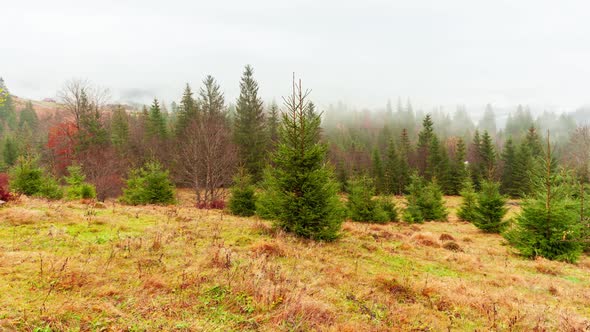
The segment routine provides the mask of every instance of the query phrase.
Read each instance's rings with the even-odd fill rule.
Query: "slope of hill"
[[[65,330],[120,331],[164,330],[217,331],[296,331],[315,330],[338,331],[472,331],[477,330],[520,331],[545,330],[580,331],[590,326],[590,259],[585,257],[576,265],[539,260],[527,261],[513,254],[500,236],[481,233],[470,224],[457,221],[411,225],[400,223],[377,225],[348,222],[344,224],[342,238],[334,243],[324,244],[302,240],[271,229],[270,223],[252,218],[233,217],[216,210],[197,210],[188,204],[190,194],[182,191],[181,205],[168,207],[130,207],[111,202],[105,206],[79,203],[55,202],[24,198],[0,210],[0,330],[61,331]],[[459,202],[458,198],[446,198],[453,213]]]

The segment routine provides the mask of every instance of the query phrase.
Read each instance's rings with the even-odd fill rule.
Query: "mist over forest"
[[[590,96],[587,83],[590,72],[590,6],[586,2],[429,0],[405,1],[271,1],[102,0],[98,2],[21,0],[0,5],[0,243],[0,331],[74,331],[590,331]]]

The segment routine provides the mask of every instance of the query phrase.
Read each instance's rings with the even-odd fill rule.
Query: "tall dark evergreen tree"
[[[148,114],[148,123],[147,130],[148,136],[152,137],[156,137],[163,140],[167,135],[167,127],[165,118],[161,110],[160,105],[156,97],[154,100]]]
[[[400,188],[401,183],[400,174],[401,169],[400,158],[396,150],[394,142],[392,138],[389,143],[387,151],[384,170],[384,174],[385,192],[389,194],[398,194],[402,193],[404,188]]]
[[[494,145],[491,137],[487,131],[485,131],[481,139],[481,142],[479,150],[480,160],[480,168],[479,166],[480,178],[488,181],[492,180],[494,177],[496,166],[496,157]]]
[[[344,210],[338,196],[338,184],[334,181],[332,171],[326,164],[327,146],[319,142],[321,120],[319,115],[309,116],[308,109],[307,92],[302,91],[301,85],[293,84],[293,95],[287,98],[285,104],[287,112],[283,114],[280,130],[280,138],[277,152],[273,156],[272,164],[265,175],[264,186],[265,190],[258,203],[258,212],[276,220],[276,226],[300,236],[320,240],[332,240],[337,239],[344,216]]]
[[[193,93],[189,84],[187,82],[178,110],[175,132],[177,136],[181,137],[184,133],[187,127],[189,127],[193,121],[196,121],[199,111],[198,105],[197,101],[193,98]]]
[[[429,179],[432,174],[426,174],[432,169],[430,161],[433,157],[431,156],[433,148],[433,138],[435,137],[433,123],[430,113],[424,119],[422,129],[418,135],[417,152],[417,167],[419,172],[421,176],[425,176]]]
[[[261,178],[263,165],[265,161],[266,146],[266,125],[263,110],[263,105],[262,101],[258,95],[258,85],[253,76],[253,69],[250,65],[246,65],[240,84],[240,94],[237,100],[235,117],[234,122],[234,141],[238,148],[238,154],[242,164],[248,173],[252,175],[254,181],[259,181]]]
[[[400,138],[399,153],[398,181],[398,189],[396,193],[399,194],[406,192],[406,189],[410,182],[411,170],[411,164],[413,152],[408,132],[405,128],[402,131]]]
[[[111,141],[114,146],[118,148],[122,148],[128,143],[129,137],[129,119],[127,113],[123,107],[119,106],[114,112],[112,117],[111,126]]]
[[[268,131],[268,138],[270,139],[270,143],[273,147],[278,140],[279,136],[279,108],[277,104],[273,101],[270,105],[268,112],[268,116],[266,118],[266,123],[267,121],[266,127]]]
[[[382,194],[386,191],[385,182],[385,174],[382,159],[378,149],[374,149],[372,157],[372,168],[371,170],[372,176],[375,182],[375,192],[378,194]]]
[[[450,168],[449,177],[449,193],[453,195],[458,195],[462,189],[464,183],[468,175],[468,171],[465,164],[466,158],[466,147],[463,139],[460,138],[457,140],[455,154],[452,160]]]
[[[226,109],[224,96],[219,85],[214,78],[209,74],[203,81],[204,87],[201,87],[200,92],[200,99],[199,104],[201,112],[205,115],[222,116],[226,116]]]
[[[511,197],[516,197],[520,196],[520,189],[516,185],[515,178],[515,174],[518,166],[517,163],[517,157],[515,148],[513,142],[511,138],[509,138],[504,145],[504,149],[502,153],[502,168],[501,185],[501,189],[502,193],[509,195]]]
[[[525,139],[524,144],[525,144],[529,147],[532,157],[535,158],[542,156],[543,152],[543,147],[541,142],[541,138],[539,136],[535,127],[531,126],[528,130]]]

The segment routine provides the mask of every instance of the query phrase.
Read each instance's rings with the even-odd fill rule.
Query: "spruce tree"
[[[473,140],[469,148],[469,169],[472,179],[472,181],[476,189],[480,187],[480,183],[482,179],[481,169],[481,138],[478,130],[476,130],[474,134]]]
[[[528,129],[524,142],[529,148],[531,152],[532,157],[535,158],[542,156],[543,152],[543,147],[541,142],[541,138],[539,136],[535,127],[533,126],[532,126]]]
[[[459,138],[456,144],[455,154],[451,163],[449,175],[449,194],[454,195],[460,194],[460,192],[468,174],[468,171],[465,164],[466,156],[466,148],[463,139]]]
[[[400,183],[400,177],[401,166],[399,157],[395,148],[395,144],[392,138],[388,146],[387,150],[384,173],[384,185],[385,189],[384,192],[390,194],[399,194],[402,190],[399,189]]]
[[[2,148],[2,153],[4,164],[9,167],[13,166],[15,163],[17,159],[19,153],[17,144],[15,140],[10,136],[5,136]]]
[[[161,110],[160,105],[156,97],[154,100],[148,114],[148,123],[147,132],[149,137],[156,137],[163,140],[167,135],[167,127],[165,118]]]
[[[270,139],[270,143],[273,148],[278,140],[279,136],[279,127],[280,123],[279,114],[279,106],[274,102],[270,105],[267,119],[267,123],[266,127],[268,131],[268,138]]]
[[[209,74],[203,81],[204,87],[201,87],[200,92],[200,98],[199,102],[200,110],[204,115],[211,116],[224,116],[225,118],[226,112],[225,101],[224,96],[219,85],[214,78]]]
[[[503,231],[507,223],[502,220],[508,210],[506,207],[506,199],[499,193],[499,183],[488,181],[483,181],[480,192],[477,196],[477,204],[475,210],[475,218],[472,220],[474,225],[485,232],[490,233],[499,233]]]
[[[399,155],[398,180],[398,189],[395,193],[399,195],[403,194],[410,182],[411,170],[410,166],[410,162],[412,155],[412,148],[407,130],[404,128],[402,131],[400,138]]]
[[[395,206],[391,207],[393,203],[388,204],[381,200],[374,200],[375,190],[374,181],[365,176],[352,180],[350,184],[350,192],[347,204],[350,217],[352,221],[384,223],[395,220],[397,216]]]
[[[534,169],[535,159],[532,154],[530,146],[525,142],[520,144],[520,145],[516,155],[515,168],[513,175],[513,183],[516,193],[518,197],[523,197],[531,193],[532,189],[532,183],[531,179],[530,174]]]
[[[247,173],[245,169],[240,169],[238,173],[234,178],[234,184],[231,189],[231,196],[228,205],[230,212],[234,215],[248,217],[254,215],[256,211],[256,199],[255,188],[252,184],[251,176]]]
[[[457,212],[457,216],[462,220],[472,222],[476,219],[477,195],[474,188],[471,178],[467,176],[464,181],[462,185],[462,189],[460,192],[462,198],[462,202]]]
[[[382,159],[378,149],[374,149],[372,157],[372,165],[371,174],[376,184],[375,189],[377,194],[381,194],[385,192],[385,174],[382,162]]]
[[[129,137],[129,121],[128,116],[126,112],[121,105],[114,111],[112,118],[111,127],[111,141],[114,146],[118,148],[122,148],[127,144]]]
[[[444,199],[441,191],[436,181],[427,182],[417,174],[412,174],[408,190],[408,195],[406,195],[407,207],[403,215],[404,220],[408,222],[439,221],[446,221],[448,213],[444,204]]]
[[[329,241],[337,238],[344,216],[344,211],[338,196],[338,184],[334,181],[332,171],[326,164],[327,146],[319,142],[321,117],[316,114],[309,116],[308,111],[309,104],[307,100],[308,93],[303,91],[300,84],[293,83],[293,95],[285,99],[285,104],[287,111],[283,114],[280,130],[278,149],[273,155],[272,162],[265,174],[264,189],[259,205],[265,215],[275,219],[275,225],[284,230],[306,238]]]
[[[185,87],[178,111],[175,130],[176,135],[180,137],[184,134],[186,129],[197,119],[199,110],[197,101],[193,97],[193,93],[189,84],[187,83]]]
[[[91,199],[96,197],[96,190],[94,186],[86,182],[86,177],[83,173],[81,167],[77,165],[73,165],[68,167],[69,176],[65,178],[68,185],[66,189],[66,196],[69,200],[84,199]]]
[[[126,187],[123,191],[123,195],[120,200],[127,204],[133,205],[152,204],[162,204],[166,205],[175,203],[175,188],[170,180],[168,171],[163,169],[159,163],[155,162],[148,162],[142,167],[131,171],[126,182]]]
[[[548,134],[547,141],[547,150],[543,157],[537,158],[538,166],[531,174],[533,184],[533,190],[530,196],[523,202],[521,212],[514,218],[514,227],[506,233],[507,240],[525,257],[534,258],[540,256],[552,260],[557,260],[569,262],[576,262],[583,248],[580,234],[579,203],[572,197],[573,190],[569,183],[565,182],[563,174],[557,170],[556,160],[552,154]]]
[[[494,146],[491,137],[487,131],[483,131],[485,132],[481,138],[481,143],[479,149],[480,165],[479,169],[480,179],[491,181],[494,178],[496,158]]]
[[[258,84],[254,79],[252,66],[246,65],[240,84],[240,94],[237,100],[234,122],[234,141],[238,148],[238,153],[241,163],[248,173],[252,175],[254,181],[256,182],[260,180],[265,159],[266,143],[266,128],[262,101],[258,95]]]
[[[515,178],[515,173],[517,169],[517,160],[516,151],[513,142],[510,137],[506,142],[502,154],[502,168],[501,185],[501,189],[502,193],[509,195],[511,197],[518,197],[520,194],[520,189],[516,187]]]
[[[422,125],[422,129],[418,135],[417,152],[417,163],[419,173],[423,176],[427,175],[427,171],[429,170],[429,162],[433,140],[434,135],[435,136],[434,132],[432,119],[429,113],[424,119]]]

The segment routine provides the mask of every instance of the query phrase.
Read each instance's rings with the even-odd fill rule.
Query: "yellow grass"
[[[328,244],[310,242],[273,230],[269,222],[230,216],[219,211],[201,211],[191,207],[189,193],[181,192],[181,205],[172,207],[132,207],[111,203],[101,206],[27,199],[0,209],[0,330],[73,331],[171,331],[298,331],[313,330],[336,331],[533,331],[580,331],[590,326],[590,259],[584,256],[577,265],[538,260],[530,262],[515,255],[500,236],[481,233],[470,224],[458,221],[452,213],[449,222],[433,222],[417,225],[398,223],[379,225],[345,222],[341,240]],[[452,212],[460,205],[460,198],[450,197],[446,199]]]

